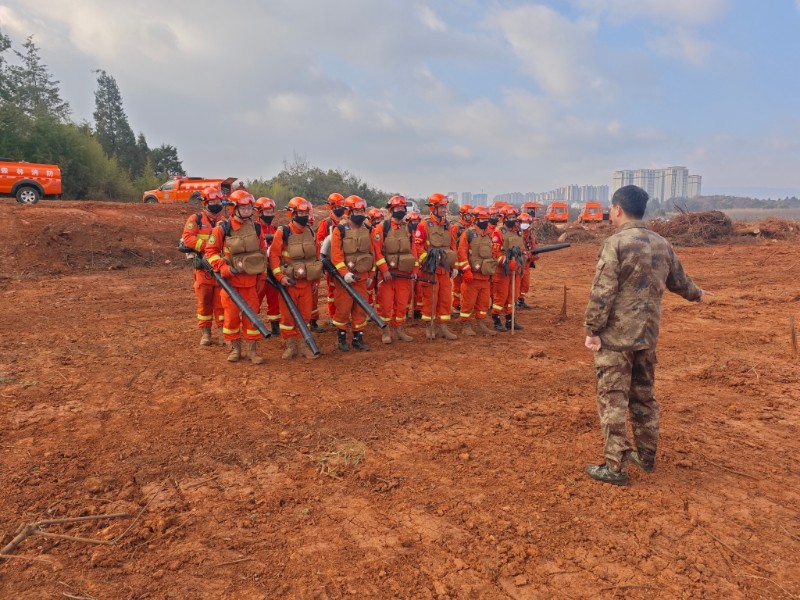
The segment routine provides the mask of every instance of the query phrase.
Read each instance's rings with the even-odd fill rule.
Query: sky
[[[166,142],[177,147],[187,174],[209,177],[270,178],[297,155],[317,167],[346,169],[379,189],[419,197],[435,192],[540,192],[571,184],[610,185],[614,170],[682,166],[703,177],[703,192],[769,197],[800,196],[800,0],[538,0],[242,0],[214,1],[0,0],[0,29],[18,47],[30,34],[70,105],[75,122],[92,121],[97,68],[115,77],[133,130],[144,133],[151,148]]]

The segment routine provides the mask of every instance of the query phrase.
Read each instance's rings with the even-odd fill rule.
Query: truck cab
[[[603,205],[597,202],[586,202],[583,206],[578,218],[579,223],[598,223],[603,221]]]
[[[553,202],[547,206],[547,210],[545,215],[545,219],[554,223],[566,223],[569,219],[569,209],[567,203],[561,202]]]
[[[200,206],[202,198],[202,190],[208,187],[219,187],[224,197],[230,196],[232,184],[237,180],[236,176],[225,179],[209,179],[201,177],[176,176],[167,181],[156,189],[145,191],[142,198],[143,203],[188,203],[194,206]]]

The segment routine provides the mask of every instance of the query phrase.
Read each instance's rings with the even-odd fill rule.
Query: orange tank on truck
[[[19,203],[34,204],[44,197],[60,197],[62,190],[61,172],[59,166],[54,164],[39,164],[0,158],[0,195],[10,195],[15,197]]]
[[[230,177],[226,179],[210,179],[199,177],[176,176],[167,181],[155,190],[148,190],[143,193],[142,200],[145,203],[188,203],[199,206],[202,198],[202,190],[208,187],[219,188],[225,198],[231,194],[231,187],[237,177]]]
[[[569,218],[569,209],[567,204],[563,202],[552,202],[547,208],[545,219],[552,222],[568,222]]]
[[[597,202],[588,202],[584,204],[578,219],[580,223],[597,222],[603,222],[603,205]]]

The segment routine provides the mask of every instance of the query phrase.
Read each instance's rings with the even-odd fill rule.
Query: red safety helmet
[[[449,199],[446,195],[439,193],[435,193],[430,195],[426,203],[431,211],[432,212],[436,206],[445,206],[445,207],[449,205]]]
[[[348,214],[354,210],[365,209],[367,208],[367,204],[365,200],[360,197],[355,195],[351,195],[344,200],[344,204]]]
[[[421,221],[422,217],[421,213],[419,211],[413,210],[407,213],[406,217],[406,221]]]
[[[236,206],[250,206],[254,205],[255,201],[253,197],[250,193],[245,190],[236,190],[230,194],[229,200]]]
[[[294,197],[288,202],[287,206],[287,210],[290,215],[299,211],[311,211],[312,206],[310,202],[305,199],[301,197]]]
[[[382,209],[376,207],[372,207],[368,213],[368,217],[371,221],[382,220],[386,217]]]
[[[395,195],[390,198],[387,204],[387,208],[391,209],[396,208],[406,208],[407,204],[406,198],[401,195]]]
[[[223,196],[221,190],[218,188],[209,186],[202,190],[202,201],[204,204],[213,201],[223,200]]]
[[[261,211],[275,208],[275,203],[272,199],[265,197],[261,197],[256,200],[255,205],[256,210]]]
[[[343,195],[339,193],[331,193],[328,198],[327,203],[331,208],[338,206],[344,206],[345,199]]]

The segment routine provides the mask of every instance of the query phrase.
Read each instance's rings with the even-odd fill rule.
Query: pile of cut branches
[[[649,222],[649,226],[652,230],[666,238],[676,245],[681,246],[701,246],[728,242],[734,233],[731,219],[721,211],[698,212],[688,212],[676,206],[681,213],[668,220],[657,219]]]

